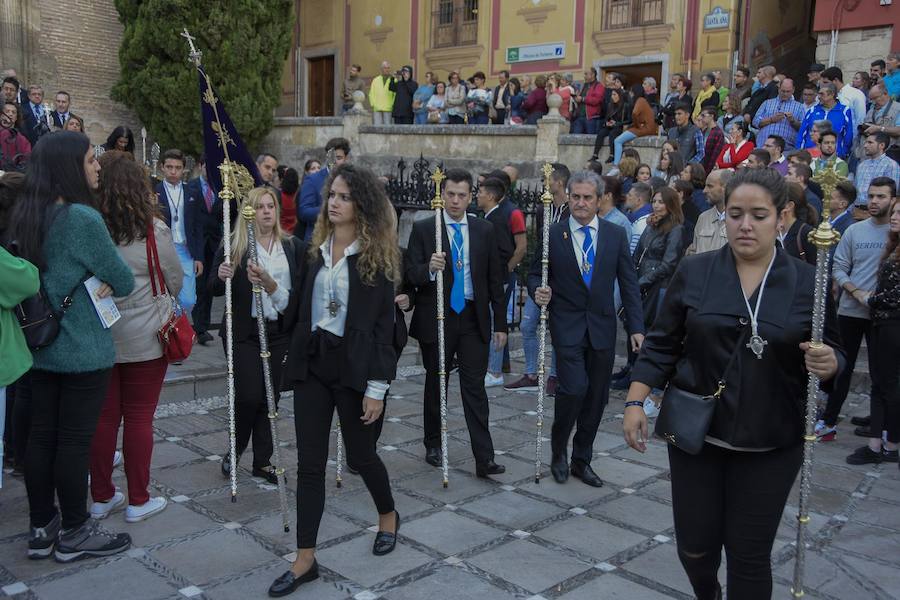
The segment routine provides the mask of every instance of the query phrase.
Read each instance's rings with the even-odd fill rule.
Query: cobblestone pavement
[[[406,600],[538,598],[570,600],[692,598],[675,552],[665,445],[655,441],[644,456],[625,447],[620,431],[623,394],[614,392],[596,441],[593,466],[607,484],[598,491],[574,479],[560,486],[549,477],[549,446],[543,444],[543,480],[534,484],[535,395],[511,393],[491,387],[491,423],[498,459],[508,471],[490,481],[476,479],[456,383],[450,387],[450,486],[443,490],[439,471],[423,462],[421,413],[422,375],[419,367],[409,366],[392,388],[379,450],[391,476],[397,506],[404,519],[397,551],[381,559],[371,555],[375,509],[360,479],[346,473],[342,489],[334,486],[335,464],[329,466],[326,509],[320,532],[318,554],[322,577],[293,594],[296,599],[376,599]],[[146,522],[128,525],[117,512],[104,523],[108,528],[131,533],[135,545],[125,554],[66,565],[25,559],[27,507],[23,482],[7,475],[0,498],[0,595],[22,599],[60,599],[263,598],[269,583],[286,569],[294,547],[294,532],[283,534],[276,491],[249,476],[249,459],[240,468],[238,503],[229,502],[228,483],[219,473],[219,457],[226,449],[227,414],[222,398],[177,399],[169,395],[158,411],[150,487],[171,499],[166,511]],[[808,559],[807,597],[831,599],[900,598],[900,472],[895,464],[852,468],[843,459],[860,441],[845,418],[837,441],[817,446],[812,503],[812,546]],[[774,549],[775,598],[789,598],[797,493],[793,490]],[[278,427],[284,455],[294,462],[293,399],[285,395]],[[203,348],[179,373],[213,365],[219,348]],[[866,413],[865,398],[851,396],[846,415]],[[116,482],[124,488],[124,475],[119,467]],[[548,437],[553,402],[544,428]]]

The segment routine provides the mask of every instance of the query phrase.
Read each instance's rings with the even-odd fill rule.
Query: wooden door
[[[335,115],[334,104],[335,89],[334,72],[334,55],[308,58],[308,109],[307,114],[311,117]]]

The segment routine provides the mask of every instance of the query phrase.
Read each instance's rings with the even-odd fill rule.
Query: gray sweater
[[[849,226],[843,235],[834,254],[833,269],[833,277],[838,286],[842,287],[848,281],[858,288],[867,291],[875,291],[879,265],[887,242],[889,224],[877,225],[870,218]],[[870,310],[868,306],[860,303],[848,293],[842,293],[838,310],[839,315],[866,319],[870,319]]]

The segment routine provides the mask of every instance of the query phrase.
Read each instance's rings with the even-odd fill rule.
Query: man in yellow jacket
[[[388,125],[392,123],[392,113],[395,95],[395,92],[390,90],[390,86],[394,81],[394,77],[391,73],[391,66],[389,62],[385,61],[381,65],[381,75],[372,79],[369,91],[369,102],[372,108],[375,125]]]

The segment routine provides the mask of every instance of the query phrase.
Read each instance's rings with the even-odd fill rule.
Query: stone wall
[[[855,71],[869,71],[871,62],[877,59],[884,59],[890,51],[892,36],[892,26],[878,28],[842,30],[838,33],[838,38],[835,65],[842,69],[845,83],[849,84]],[[817,37],[816,60],[823,64],[828,64],[831,42],[831,32],[820,32]]]

